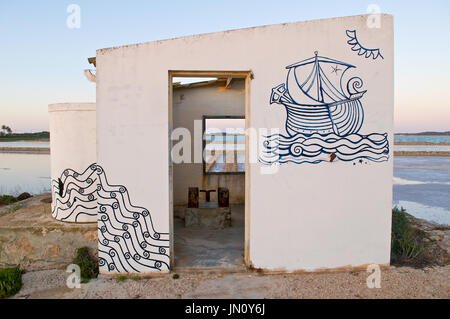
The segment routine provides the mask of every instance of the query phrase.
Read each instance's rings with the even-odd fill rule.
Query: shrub
[[[396,206],[392,211],[392,224],[391,247],[391,261],[410,261],[423,256],[423,252],[419,230],[414,229],[403,208],[399,209]]]
[[[91,255],[88,247],[82,247],[77,250],[77,255],[73,261],[73,263],[78,265],[80,268],[82,282],[84,283],[88,282],[91,278],[97,278],[99,271],[98,261]]]
[[[20,209],[21,207],[22,209],[22,205],[19,203],[17,203],[9,207],[8,211],[6,212],[11,213],[12,213]]]
[[[17,267],[15,268],[0,268],[0,299],[9,297],[14,295],[21,289],[22,283],[22,274],[25,272]]]
[[[17,202],[17,200],[14,196],[6,195],[1,195],[0,198],[0,206],[3,205],[8,205]]]

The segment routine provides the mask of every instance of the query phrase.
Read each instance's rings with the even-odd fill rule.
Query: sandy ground
[[[128,279],[124,281],[102,276],[85,284],[81,284],[81,288],[68,289],[66,285],[66,278],[70,275],[63,270],[49,270],[30,272],[23,275],[23,286],[21,290],[14,298],[163,298],[339,298],[450,298],[450,266],[417,269],[406,267],[391,267],[381,271],[381,288],[368,288],[366,282],[369,274],[363,271],[357,272],[306,274],[264,275],[246,272],[230,274],[225,274],[190,272],[180,273],[178,279],[173,279],[172,275],[156,278]]]

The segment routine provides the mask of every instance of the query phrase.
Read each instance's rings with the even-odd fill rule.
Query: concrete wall
[[[95,103],[62,103],[48,105],[50,134],[51,168],[52,190],[52,214],[54,218],[68,222],[97,222],[96,208],[96,203],[92,201],[94,197],[88,199],[90,193],[88,189],[84,192],[88,186],[74,179],[68,179],[64,172],[67,170],[75,171],[81,175],[91,164],[96,162],[96,112]],[[64,181],[63,192],[63,196],[59,196],[59,189],[58,180]],[[86,200],[82,207],[78,205],[82,202],[76,200],[77,196],[79,199]]]
[[[190,132],[194,132],[194,120],[202,121],[202,115],[209,116],[245,116],[245,103],[244,80],[240,79],[236,79],[231,82],[230,88],[225,89],[223,83],[220,83],[212,86],[174,89],[173,94],[173,128],[187,128]],[[195,163],[186,163],[174,164],[173,169],[173,193],[175,205],[183,205],[187,204],[188,187],[195,187],[211,189],[216,189],[219,187],[227,187],[230,191],[230,202],[234,204],[243,204],[245,196],[245,174],[229,175],[203,174],[203,167],[202,163]],[[217,200],[217,193],[211,193],[211,200]],[[191,155],[194,154],[194,143],[191,139]]]
[[[272,88],[286,80],[286,66],[313,57],[314,53],[354,65],[346,74],[363,78],[366,93],[361,100],[364,108],[364,122],[358,134],[386,133],[389,144],[393,144],[393,17],[381,14],[381,28],[369,28],[367,24],[368,16],[358,16],[267,26],[160,41],[101,50],[97,50],[97,127],[98,159],[108,175],[108,181],[126,186],[133,200],[150,211],[155,227],[161,232],[170,233],[170,191],[169,156],[170,116],[168,86],[169,70],[235,71],[250,70],[255,74],[249,89],[248,124],[254,128],[278,128],[285,136],[286,110],[280,105],[269,105]],[[248,220],[246,253],[252,266],[269,270],[313,270],[389,263],[393,164],[391,147],[386,161],[346,161],[339,158],[333,162],[321,161],[301,164],[285,163],[279,166],[275,174],[266,174],[268,166],[258,161],[249,165],[249,193],[246,199]],[[370,53],[349,44],[348,30],[356,30],[360,41],[365,48],[380,48],[383,57],[373,58]],[[331,78],[333,65],[327,65],[326,72]],[[137,271],[153,271],[141,266]],[[336,139],[340,144],[345,139]]]

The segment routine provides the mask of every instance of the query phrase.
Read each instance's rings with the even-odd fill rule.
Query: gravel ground
[[[173,279],[171,275],[157,278],[128,279],[120,282],[116,279],[102,276],[86,284],[82,284],[80,289],[68,289],[65,284],[68,274],[62,270],[50,270],[30,272],[23,275],[23,286],[21,290],[14,298],[446,298],[450,298],[450,266],[419,269],[404,267],[391,267],[381,271],[381,288],[369,289],[366,284],[368,273],[364,272],[353,272],[309,274],[262,275],[254,273],[219,274],[213,273],[180,273],[179,279]]]

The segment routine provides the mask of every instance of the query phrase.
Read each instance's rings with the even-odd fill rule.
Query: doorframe
[[[174,214],[173,189],[173,164],[171,158],[172,143],[171,136],[173,129],[173,77],[191,77],[220,78],[227,77],[245,79],[245,129],[250,128],[250,82],[254,77],[251,70],[243,71],[206,71],[170,70],[168,72],[168,151],[169,193],[169,233],[170,245],[169,249],[170,259],[170,268],[172,271],[175,267],[174,258],[174,228],[173,224]],[[244,254],[244,263],[247,268],[251,268],[250,253],[250,190],[251,186],[250,181],[249,144],[249,135],[246,133],[245,142],[245,231]]]

